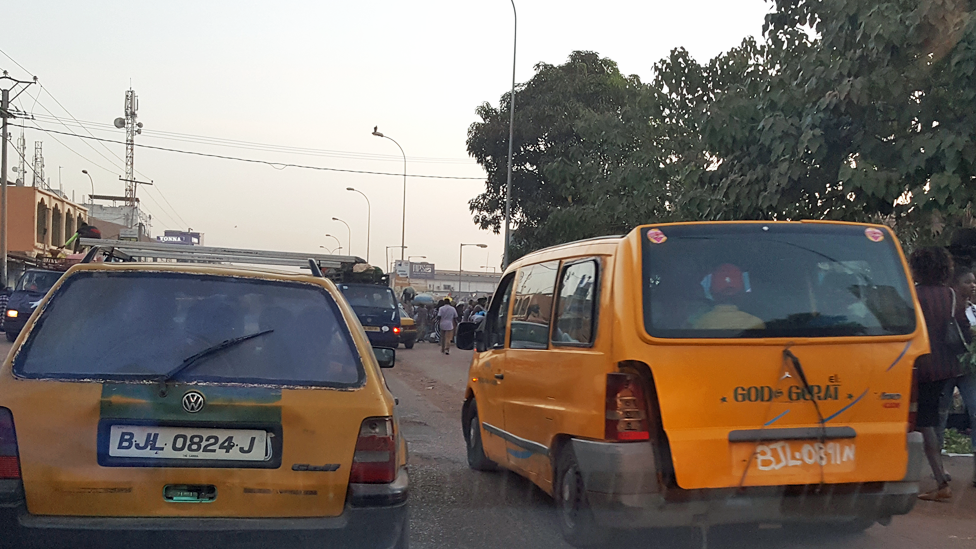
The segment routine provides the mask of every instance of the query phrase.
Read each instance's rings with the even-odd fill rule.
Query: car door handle
[[[503,380],[504,378],[504,374],[502,373],[496,373],[495,375],[494,373],[494,378],[498,380]]]

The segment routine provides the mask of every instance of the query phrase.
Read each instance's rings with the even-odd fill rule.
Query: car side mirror
[[[463,322],[458,325],[455,338],[457,348],[464,350],[471,350],[475,348],[476,337],[478,324],[471,322]]]
[[[393,368],[395,364],[395,357],[396,353],[393,348],[383,347],[373,347],[373,351],[380,368]]]

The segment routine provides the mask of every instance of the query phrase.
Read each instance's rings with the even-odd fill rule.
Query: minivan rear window
[[[255,336],[231,345],[200,360],[176,376],[174,380],[296,386],[356,387],[364,382],[364,372],[356,346],[333,298],[324,288],[310,284],[189,274],[188,273],[130,272],[81,272],[70,276],[51,298],[14,362],[14,374],[27,378],[156,381],[192,356],[224,342],[246,336]]]
[[[730,338],[871,336],[910,334],[915,331],[915,316],[908,278],[890,233],[872,227],[823,224],[718,224],[649,227],[641,229],[643,272],[643,307],[645,328],[651,336],[666,338]]]

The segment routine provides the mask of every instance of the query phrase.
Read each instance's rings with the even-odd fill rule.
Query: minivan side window
[[[548,345],[554,293],[559,266],[559,261],[554,261],[520,268],[516,282],[514,302],[511,324],[510,349],[546,349]]]
[[[576,346],[588,346],[593,343],[595,334],[597,275],[598,265],[596,259],[565,265],[560,281],[555,317],[555,328],[552,334],[553,345]]]
[[[507,318],[513,285],[515,278],[514,273],[502,280],[491,301],[486,317],[486,329],[488,337],[487,346],[489,348],[504,346],[507,323]]]

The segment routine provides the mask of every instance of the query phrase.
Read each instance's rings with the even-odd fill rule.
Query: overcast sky
[[[476,228],[466,202],[482,191],[484,171],[466,154],[465,139],[477,106],[486,101],[495,104],[511,84],[513,23],[511,3],[503,0],[466,1],[446,0],[346,2],[212,0],[122,1],[32,0],[20,3],[5,22],[0,48],[32,74],[0,54],[0,67],[20,78],[36,75],[46,90],[36,97],[37,85],[20,97],[19,107],[35,114],[40,127],[86,134],[85,130],[69,122],[69,130],[50,117],[70,118],[58,102],[96,136],[122,141],[125,133],[110,126],[123,112],[125,90],[131,85],[140,99],[139,118],[146,130],[136,143],[267,161],[362,171],[402,173],[402,157],[392,141],[371,136],[373,126],[399,142],[407,154],[407,173],[478,179],[407,179],[406,253],[422,255],[442,269],[457,269],[459,243],[486,243],[489,249],[465,248],[465,270],[501,263],[502,238]],[[139,178],[153,179],[155,185],[137,190],[145,210],[153,215],[153,234],[190,227],[205,234],[206,245],[305,251],[336,247],[335,234],[347,253],[347,229],[331,217],[347,220],[352,230],[352,254],[366,257],[366,203],[360,195],[344,190],[351,185],[368,195],[372,204],[371,262],[382,265],[385,247],[400,244],[402,177],[283,168],[137,148],[135,162]],[[702,62],[759,33],[768,4],[761,0],[621,1],[519,0],[517,81],[530,80],[535,63],[562,64],[573,50],[591,50],[617,61],[622,72],[650,79],[652,65],[675,47],[683,46]],[[33,154],[33,141],[43,141],[47,177],[82,202],[91,191],[84,169],[93,174],[96,194],[123,195],[123,146],[27,130],[28,158]],[[203,143],[173,133],[271,145],[245,148]],[[313,149],[301,155],[281,148]]]

